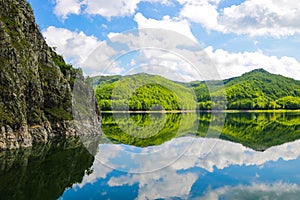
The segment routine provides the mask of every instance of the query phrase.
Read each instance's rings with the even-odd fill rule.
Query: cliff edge
[[[82,72],[65,63],[62,57],[55,53],[53,49],[47,45],[35,21],[32,9],[29,4],[24,0],[0,0],[0,91],[0,149],[8,149],[31,146],[33,143],[47,141],[50,136],[60,136],[77,135],[78,133],[74,124],[74,117],[72,113],[72,89],[76,77],[83,80]],[[97,119],[93,119],[91,123],[96,123]],[[93,110],[99,115],[98,109]]]

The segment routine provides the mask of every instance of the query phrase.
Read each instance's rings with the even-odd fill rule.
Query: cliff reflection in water
[[[26,199],[36,200],[45,199],[56,199],[63,193],[66,188],[70,187],[75,183],[80,183],[84,175],[92,172],[91,168],[94,158],[86,149],[78,138],[74,138],[66,140],[53,140],[43,145],[37,145],[32,148],[23,149],[11,151],[4,151],[0,152],[0,199],[15,199],[19,200]]]
[[[67,140],[53,140],[44,145],[37,145],[29,149],[0,152],[0,199],[7,199],[97,199],[101,198],[106,199],[169,199],[177,197],[181,199],[196,197],[205,197],[209,200],[212,194],[216,194],[222,199],[233,199],[243,199],[243,192],[249,190],[254,198],[255,194],[267,195],[271,198],[273,194],[278,194],[278,199],[286,195],[298,196],[300,192],[300,179],[297,175],[300,162],[299,140],[300,136],[300,113],[188,113],[184,114],[174,113],[172,114],[135,114],[114,116],[110,114],[103,115],[103,131],[106,136],[89,143],[89,138],[80,138],[92,146],[96,155],[95,160],[79,139],[72,138]],[[281,187],[286,188],[279,194],[275,192]],[[265,194],[264,187],[270,192]]]

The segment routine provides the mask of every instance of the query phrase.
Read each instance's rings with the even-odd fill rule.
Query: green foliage
[[[236,78],[227,79],[223,81],[226,95],[227,109],[242,109],[246,110],[257,109],[300,109],[300,103],[299,99],[300,95],[300,82],[280,75],[274,75],[262,69],[258,69]],[[198,99],[200,109],[211,109],[212,103],[213,103],[216,109],[223,102],[215,100],[222,97],[222,89],[219,81],[210,81],[209,83],[211,91],[209,92],[205,82],[195,82],[191,83],[192,87],[194,90]],[[214,98],[214,102],[210,102]]]
[[[115,143],[123,143],[142,147],[161,144],[168,141],[173,138],[192,134],[203,137],[216,137],[242,144],[255,150],[262,151],[270,147],[300,139],[300,117],[299,113],[288,113],[284,112],[280,113],[227,113],[225,122],[223,125],[224,113],[208,113],[202,112],[197,115],[191,113],[173,114],[154,114],[151,116],[148,114],[132,114],[129,118],[127,114],[119,114],[117,117],[112,114],[103,114],[103,132],[105,136]],[[209,128],[211,134],[206,135]],[[157,132],[156,127],[160,127]],[[138,127],[142,127],[140,130]]]
[[[224,139],[229,140],[240,143],[253,149],[262,151],[270,147],[282,144],[296,140],[300,138],[300,117],[298,114],[286,113],[232,113],[227,115],[225,124],[222,130],[221,138]]]
[[[139,110],[143,111],[150,110],[182,110],[195,109],[196,103],[192,90],[184,86],[171,81],[162,77],[145,74],[137,74],[132,76],[120,77],[113,76],[112,78],[104,77],[100,81],[99,85],[95,88],[95,92],[98,103],[101,110]]]
[[[129,117],[125,114],[119,114],[118,120],[117,118],[116,120],[112,114],[103,114],[102,119],[102,129],[105,136],[116,143],[121,143],[143,147],[157,145],[159,145],[175,137],[179,128],[181,118],[180,114],[175,114],[173,113],[164,115],[160,114],[151,114],[151,118],[148,113],[143,115],[139,114],[133,114]]]
[[[138,88],[130,98],[129,103],[129,109],[132,110],[150,110],[152,107],[152,110],[161,110],[162,108],[166,110],[180,110],[180,103],[176,95],[167,89],[160,85],[159,85],[149,84],[151,85],[146,85],[139,88]],[[161,107],[159,106],[154,107],[156,106],[154,105],[161,105]]]
[[[0,100],[0,124],[9,125],[15,133],[25,122],[30,126],[41,124],[49,120],[54,121],[65,119],[67,120],[72,119],[71,115],[72,103],[72,95],[69,87],[74,79],[72,66],[65,63],[62,57],[56,54],[52,49],[48,47],[34,20],[34,16],[31,8],[28,2],[23,1],[2,1],[0,8],[0,37],[2,40],[3,47],[1,47],[0,59],[2,63],[0,64],[1,74],[0,88],[2,93]],[[60,70],[65,75],[63,78]],[[46,106],[47,111],[43,110]]]
[[[122,77],[118,75],[114,76],[101,76],[89,77],[87,78],[87,82],[91,84],[90,85],[95,88],[98,84],[106,83],[107,84],[112,83],[117,81]]]
[[[10,36],[12,44],[16,49],[26,51],[26,47],[30,45],[29,44],[27,40],[23,37],[21,37],[21,30],[22,24],[17,20],[16,16],[18,16],[20,11],[19,6],[16,4],[12,2],[11,1],[9,9],[7,10],[3,10],[0,8],[1,15],[0,16],[0,21],[3,22],[4,26],[5,32]],[[3,9],[5,8],[4,6]]]
[[[131,110],[149,110],[153,105],[158,104],[162,106],[165,110],[191,109],[194,98],[193,91],[198,102],[199,109],[203,110],[220,109],[225,109],[225,104],[228,109],[246,110],[285,109],[300,109],[300,82],[295,80],[278,75],[271,74],[261,68],[245,74],[240,77],[228,79],[223,81],[212,81],[204,82],[196,81],[188,83],[175,83],[161,77],[142,74],[132,76],[128,76],[124,78],[120,76],[89,78],[93,85],[100,83],[95,89],[98,102],[101,110],[111,110],[115,104],[114,110],[120,110],[128,108]],[[143,81],[148,84],[136,89],[134,85],[141,85]],[[164,84],[171,86],[166,88],[163,87]],[[121,90],[125,95],[119,95]],[[209,90],[206,84],[210,85]],[[183,102],[184,106],[181,105]]]
[[[300,97],[286,96],[288,97],[285,97],[281,98],[276,101],[276,104],[285,109],[299,109],[300,107]]]
[[[65,109],[56,107],[51,107],[53,108],[45,108],[45,110],[46,114],[50,115],[53,118],[60,120],[72,120],[73,118],[71,114],[67,111]]]
[[[53,55],[53,59],[52,57],[54,64],[55,62],[55,65],[59,66],[60,69],[63,74],[66,75],[67,71],[71,69],[72,69],[72,65],[66,64],[62,56],[59,55],[55,53]]]
[[[182,136],[197,130],[197,124],[194,122],[198,119],[196,113],[188,113],[182,114],[176,113],[158,114],[160,113],[144,114],[110,114],[102,114],[102,126],[103,134],[111,141],[115,143],[121,143],[143,147],[163,144],[173,138]]]

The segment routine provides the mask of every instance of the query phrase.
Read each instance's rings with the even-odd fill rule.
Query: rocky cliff
[[[83,79],[81,71],[73,68],[65,63],[62,57],[55,53],[52,48],[47,45],[35,22],[33,12],[29,4],[24,0],[0,0],[0,92],[0,149],[7,149],[30,146],[36,142],[47,141],[49,137],[56,135],[60,136],[77,135],[78,133],[74,124],[74,118],[72,114],[72,88],[75,78],[79,76],[81,80]],[[97,109],[94,110],[98,114]]]

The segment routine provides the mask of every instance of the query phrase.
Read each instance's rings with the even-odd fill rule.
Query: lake
[[[215,113],[125,114],[103,114],[103,137],[85,138],[54,139],[45,144],[36,145],[31,148],[0,152],[0,199],[151,199],[278,199],[299,199],[300,193],[300,176],[299,172],[300,162],[300,113],[261,113]]]

